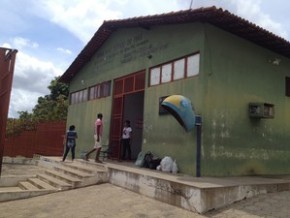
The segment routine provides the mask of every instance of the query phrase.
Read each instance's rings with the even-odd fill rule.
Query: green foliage
[[[8,118],[7,122],[6,131],[6,136],[17,135],[21,133],[21,132],[25,130],[27,131],[31,130],[35,130],[37,122],[34,121],[30,119],[26,119],[21,118],[17,119]],[[28,112],[23,112],[26,113],[28,114]]]
[[[54,80],[53,79],[48,87],[49,91],[50,89],[50,94],[43,97],[39,97],[37,103],[33,109],[31,113],[24,111],[18,111],[19,119],[14,119],[8,118],[7,122],[6,135],[10,135],[19,134],[23,130],[33,130],[38,122],[49,121],[66,120],[67,114],[69,89],[67,84],[62,83],[58,81],[60,77],[56,77]]]
[[[34,120],[42,121],[61,120],[66,120],[68,104],[68,96],[69,92],[68,85],[63,83],[58,82],[59,77],[58,77],[51,81],[51,82],[49,86],[48,87],[50,91],[50,94],[43,97],[39,97],[38,100],[38,104],[34,107],[33,112],[33,116]]]

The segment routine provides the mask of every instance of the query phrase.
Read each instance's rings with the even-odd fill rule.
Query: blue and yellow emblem
[[[172,95],[166,98],[165,98],[161,104],[163,108],[173,115],[183,128],[188,132],[194,128],[195,124],[195,115],[194,111],[192,107],[191,101],[187,98],[181,95]]]

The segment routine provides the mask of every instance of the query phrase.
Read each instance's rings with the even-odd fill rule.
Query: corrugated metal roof
[[[203,8],[192,10],[187,10],[162,14],[149,16],[136,17],[127,19],[104,21],[104,22],[84,48],[61,77],[60,81],[68,83],[89,60],[116,29],[123,28],[138,27],[149,28],[153,26],[162,25],[196,22],[206,22],[218,27],[226,31],[253,42],[254,43],[278,53],[289,58],[290,58],[290,42],[252,23],[225,10],[214,7],[209,8]]]

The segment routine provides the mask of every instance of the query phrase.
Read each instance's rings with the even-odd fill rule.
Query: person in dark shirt
[[[65,141],[65,150],[62,161],[64,162],[66,158],[68,153],[69,153],[69,150],[71,150],[72,157],[72,161],[74,160],[75,156],[76,139],[78,136],[77,137],[77,132],[75,130],[75,126],[73,125],[72,124],[69,128],[69,129],[66,134]]]

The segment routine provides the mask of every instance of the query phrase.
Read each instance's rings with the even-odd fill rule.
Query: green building
[[[93,145],[94,124],[97,113],[104,113],[104,143],[113,147],[113,157],[120,158],[120,137],[124,120],[129,119],[133,130],[132,148],[134,159],[142,151],[149,151],[161,157],[170,156],[175,159],[181,172],[192,175],[197,175],[197,144],[201,141],[200,160],[200,176],[274,175],[290,174],[290,43],[284,39],[273,34],[227,11],[211,7],[150,16],[119,20],[105,21],[62,76],[60,81],[69,83],[70,91],[70,103],[67,121],[67,125],[75,124],[79,135],[77,150],[78,154],[91,149]],[[186,132],[173,117],[159,105],[165,97],[176,94],[185,96],[191,101],[195,113],[202,118],[201,135],[197,134],[197,129]]]

